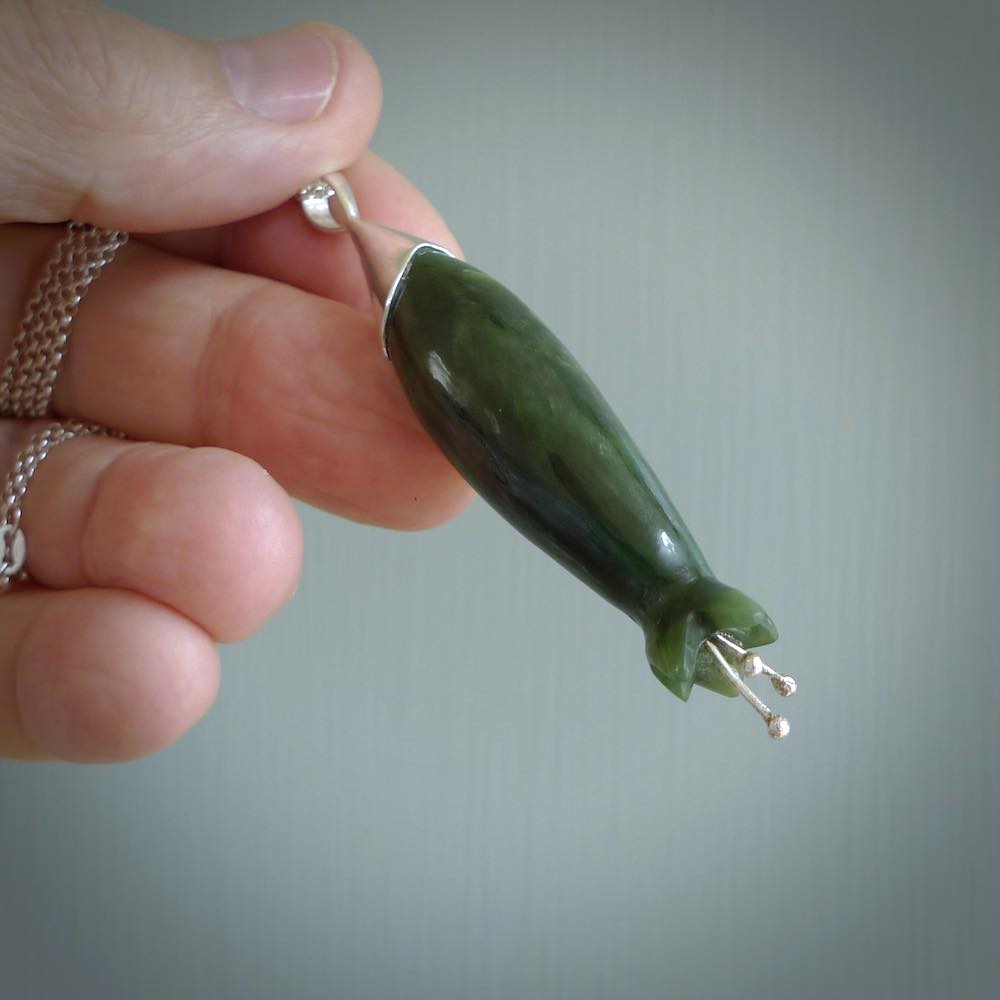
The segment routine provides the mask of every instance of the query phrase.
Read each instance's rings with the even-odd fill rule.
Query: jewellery
[[[71,325],[78,308],[90,285],[128,239],[128,234],[121,231],[100,229],[83,223],[69,222],[64,235],[57,245],[29,302],[0,379],[0,415],[35,419],[48,414],[53,387],[65,352]]]
[[[27,574],[24,568],[27,552],[26,538],[20,527],[22,502],[30,481],[40,464],[55,446],[76,436],[99,433],[105,431],[100,425],[72,421],[52,423],[36,433],[18,455],[4,482],[0,512],[0,541],[2,545],[0,556],[0,594],[13,583],[27,579]]]
[[[0,379],[0,416],[36,418],[49,414],[52,391],[66,348],[72,322],[88,288],[129,237],[126,232],[102,229],[71,221],[49,260],[27,307]],[[0,594],[14,582],[25,580],[26,540],[20,526],[22,501],[35,470],[55,446],[81,434],[114,433],[94,423],[69,421],[52,423],[35,433],[17,457],[4,483],[0,509]]]
[[[788,723],[755,695],[743,679],[765,674],[781,695],[793,694],[796,682],[771,670],[750,647],[774,642],[778,633],[768,614],[751,598],[717,580],[660,483],[597,389],[559,340],[513,294],[489,276],[433,244],[362,220],[345,178],[332,173],[298,192],[307,219],[320,230],[348,232],[362,258],[371,290],[382,312],[382,343],[414,409],[445,454],[473,487],[520,531],[644,628],[647,658],[656,677],[684,701],[696,684],[727,695],[742,695],[762,717],[772,738],[787,736]]]

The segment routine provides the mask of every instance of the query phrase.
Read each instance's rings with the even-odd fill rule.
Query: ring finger
[[[23,501],[21,525],[28,540],[28,566],[34,583],[57,589],[104,587],[132,590],[189,617],[217,641],[234,641],[252,634],[290,595],[300,572],[301,534],[297,516],[285,492],[255,462],[227,450],[125,441],[101,435],[79,437],[53,448],[36,471]],[[7,444],[0,451],[8,468],[28,435],[46,425],[4,421]]]
[[[121,760],[151,752],[173,741],[202,715],[214,699],[220,668],[213,640],[236,640],[255,630],[292,593],[301,563],[301,535],[296,514],[285,492],[251,460],[221,449],[129,442],[102,436],[78,437],[54,447],[37,468],[22,503],[20,524],[28,540],[28,565],[34,585],[17,587],[0,602],[0,755],[33,756],[52,754],[71,760]],[[0,456],[10,468],[18,451],[43,424],[0,422]]]

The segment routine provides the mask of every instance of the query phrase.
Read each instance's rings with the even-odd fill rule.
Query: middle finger
[[[419,424],[381,350],[373,320],[342,304],[274,281],[180,257],[131,240],[90,289],[73,324],[70,347],[55,387],[53,405],[60,414],[117,428],[131,437],[192,445],[213,445],[238,451],[260,462],[287,490],[314,504],[352,518],[398,528],[421,528],[451,517],[469,501],[469,490]],[[63,231],[56,227],[13,225],[0,228],[0,350],[5,354],[34,280]]]

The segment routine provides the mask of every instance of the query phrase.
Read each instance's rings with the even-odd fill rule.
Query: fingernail
[[[302,122],[314,118],[323,110],[330,98],[336,77],[337,63],[335,48],[319,35],[299,28],[292,28],[252,38],[217,43],[234,96],[243,107],[265,118],[284,123]]]

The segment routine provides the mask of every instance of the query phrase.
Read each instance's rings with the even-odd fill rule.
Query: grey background
[[[521,540],[481,503],[445,529],[406,537],[306,512],[306,576],[292,604],[255,639],[226,650],[223,694],[206,722],[174,749],[136,765],[88,769],[0,764],[0,995],[25,998],[604,998],[997,997],[999,680],[996,642],[1000,424],[999,12],[997,3],[791,2],[307,2],[131,2],[121,6],[179,30],[216,36],[248,34],[306,16],[344,23],[372,49],[385,77],[385,113],[373,146],[421,184],[452,225],[470,258],[514,287],[579,354],[661,474],[720,576],[760,597],[783,629],[773,660],[800,678],[787,744],[772,745],[748,709],[701,691],[682,706],[651,677],[636,628]]]

